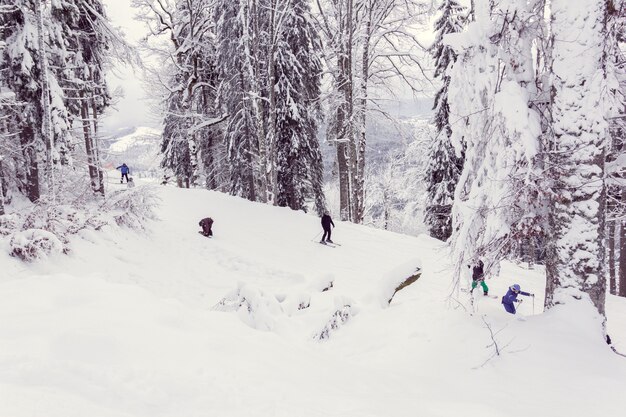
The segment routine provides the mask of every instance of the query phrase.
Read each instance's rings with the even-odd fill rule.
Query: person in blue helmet
[[[515,284],[510,287],[506,294],[502,298],[502,303],[504,307],[507,312],[512,314],[516,314],[516,309],[514,303],[518,302],[517,297],[518,295],[529,296],[534,297],[534,294],[523,292],[518,284]]]

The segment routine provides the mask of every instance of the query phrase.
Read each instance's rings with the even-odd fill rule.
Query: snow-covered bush
[[[352,315],[351,306],[349,305],[343,305],[334,312],[328,322],[324,327],[319,333],[315,334],[314,339],[321,341],[328,340],[332,332],[338,329],[349,320]]]
[[[126,227],[134,229],[144,229],[147,222],[156,218],[155,207],[159,204],[154,190],[149,187],[138,187],[132,190],[126,190],[113,193],[106,199],[94,199],[91,191],[77,188],[64,190],[59,199],[60,203],[43,200],[37,204],[0,217],[0,236],[8,236],[11,255],[26,261],[30,261],[47,256],[55,252],[70,253],[70,237],[85,229],[100,230],[103,226]]]
[[[26,216],[21,225],[21,231],[36,230],[44,230],[53,234],[65,245],[69,243],[69,235],[76,233],[76,228],[79,228],[81,223],[80,218],[81,217],[76,209],[66,205],[57,205],[39,204],[32,209]]]
[[[19,216],[12,214],[7,214],[0,216],[0,236],[5,236],[9,235],[15,231],[18,227],[20,220]]]
[[[321,331],[320,331],[313,336],[314,340],[323,341],[329,339],[332,332],[337,330],[350,320],[352,316],[356,315],[358,311],[353,300],[347,297],[341,296],[336,296],[334,300],[335,310],[326,324]]]
[[[144,229],[147,222],[151,220],[156,220],[157,217],[154,210],[159,205],[159,200],[154,191],[151,187],[144,186],[115,192],[110,195],[107,201],[102,207],[102,211],[111,216],[116,225],[138,230]]]
[[[45,230],[37,229],[30,229],[13,234],[10,241],[10,255],[21,259],[25,261],[32,261],[45,258],[52,255],[64,252],[64,244],[58,239],[56,235]]]
[[[231,292],[213,307],[213,310],[228,312],[237,312],[238,317],[248,326],[258,330],[269,331],[274,329],[276,321],[275,317],[283,315],[284,311],[276,297],[250,285],[243,283],[239,283],[238,288]]]

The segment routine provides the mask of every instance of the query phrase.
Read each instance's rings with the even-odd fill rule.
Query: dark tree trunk
[[[98,172],[97,172],[92,133],[90,120],[89,105],[82,92],[80,93],[81,103],[81,113],[83,133],[89,173],[91,187],[94,192],[98,192],[100,188],[98,177]]]
[[[610,293],[616,295],[616,281],[615,258],[615,222],[608,222],[607,232],[608,236],[608,246],[607,248],[608,252],[609,274],[609,285]]]
[[[353,87],[352,68],[352,0],[347,0],[345,14],[341,20],[340,37],[340,53],[338,59],[338,83],[340,104],[337,109],[336,127],[337,135],[337,158],[339,174],[340,196],[340,218],[345,221],[353,219],[353,202],[351,198],[352,188],[353,166],[355,162],[350,159],[355,157],[354,142],[352,124],[352,91]]]
[[[26,186],[27,196],[31,202],[37,202],[40,197],[39,170],[34,130],[31,126],[24,126],[20,134],[21,144],[26,166]]]
[[[626,297],[626,225],[623,220],[620,223],[620,243],[619,266],[619,274],[618,291],[618,295],[622,297]],[[624,199],[626,191],[622,193]]]
[[[2,161],[3,157],[4,156],[0,155],[0,215],[4,215],[5,214],[4,201],[4,185],[3,170]]]
[[[104,196],[105,194],[104,177],[103,170],[101,164],[101,160],[99,144],[98,131],[98,111],[96,102],[93,98],[89,101],[91,102],[91,106],[93,122],[93,135],[92,139],[93,151],[94,160],[97,173],[98,187],[97,192]]]

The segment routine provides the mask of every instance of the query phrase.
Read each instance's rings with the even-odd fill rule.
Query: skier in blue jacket
[[[128,166],[124,163],[122,165],[115,168],[121,170],[121,178],[120,183],[123,183],[124,177],[126,178],[127,184],[129,179],[128,176],[130,170]]]
[[[529,296],[534,297],[534,294],[523,292],[518,284],[513,284],[509,289],[506,294],[502,298],[502,303],[504,307],[507,312],[512,314],[516,314],[516,309],[514,303],[519,302],[516,297],[519,295]]]

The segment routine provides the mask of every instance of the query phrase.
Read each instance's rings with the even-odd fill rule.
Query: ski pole
[[[314,242],[316,241],[318,237],[322,232],[318,232],[311,241]]]
[[[532,297],[533,303],[533,305],[532,310],[534,316],[535,312],[534,314],[535,308],[535,300],[534,293]]]

